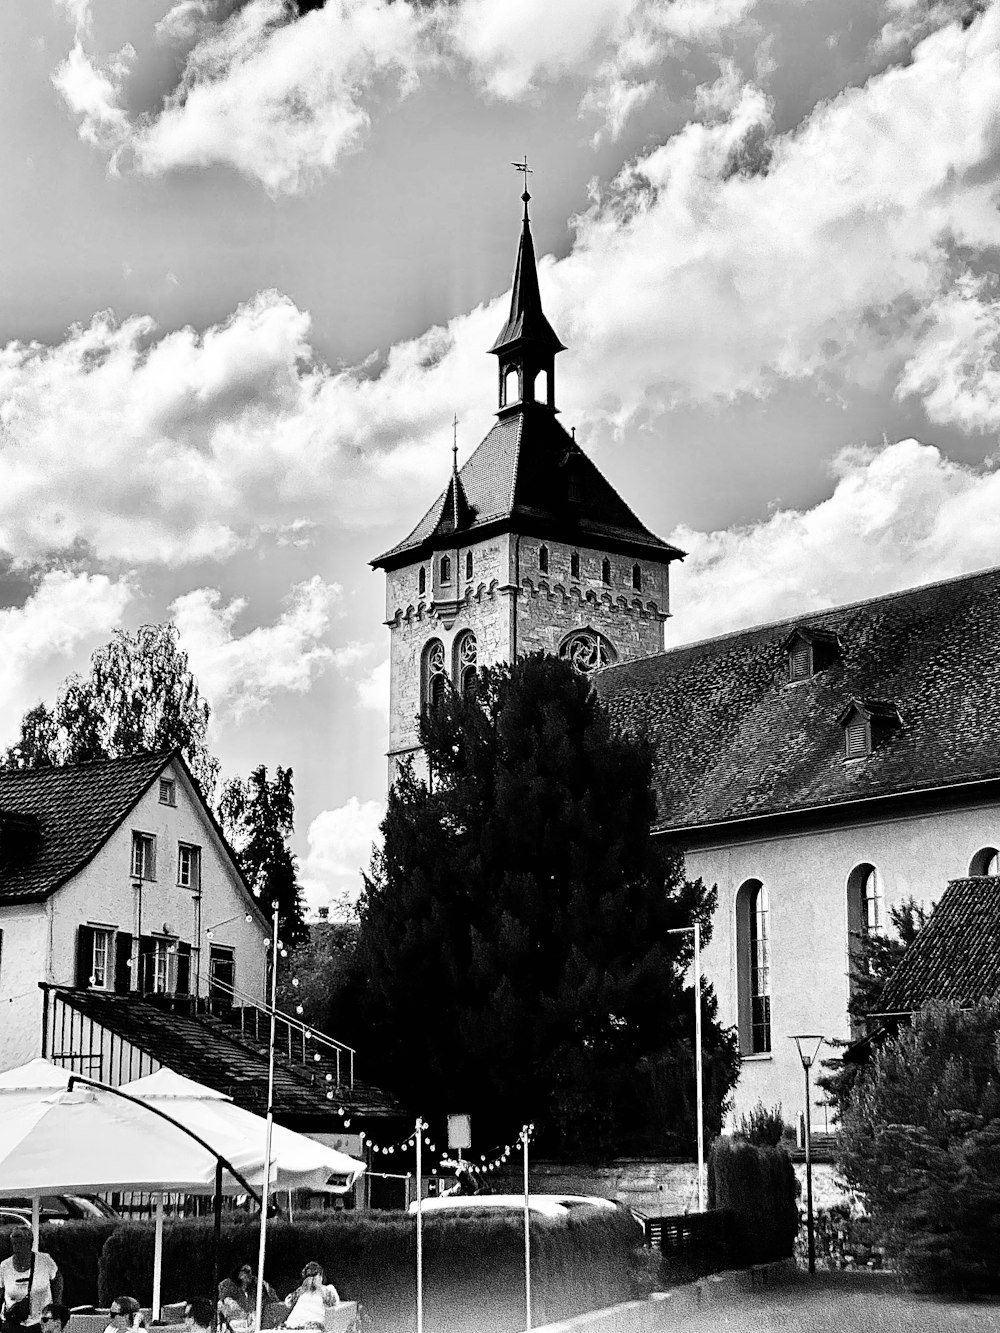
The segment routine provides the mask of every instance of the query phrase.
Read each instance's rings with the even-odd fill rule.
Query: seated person
[[[129,1330],[147,1328],[147,1323],[139,1302],[135,1297],[121,1296],[112,1301],[109,1311],[109,1323],[104,1333],[125,1333]]]
[[[221,1312],[227,1320],[247,1320],[255,1317],[256,1306],[257,1277],[250,1264],[244,1264],[229,1277],[223,1280],[219,1285],[218,1293]],[[263,1306],[279,1302],[279,1298],[273,1287],[265,1279],[263,1285]]]
[[[212,1300],[200,1296],[188,1302],[185,1309],[185,1322],[188,1333],[210,1333],[215,1313]]]
[[[309,1261],[302,1270],[302,1284],[285,1298],[285,1304],[291,1308],[283,1327],[291,1329],[312,1329],[323,1330],[325,1326],[325,1307],[340,1305],[340,1299],[335,1287],[325,1282],[324,1270],[317,1261]]]
[[[43,1308],[40,1315],[40,1321],[42,1333],[64,1333],[72,1315],[68,1307],[59,1303],[48,1303]]]

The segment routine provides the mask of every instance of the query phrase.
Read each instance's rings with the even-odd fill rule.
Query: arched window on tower
[[[869,863],[860,863],[851,873],[848,879],[848,926],[853,939],[863,935],[879,934],[883,931],[885,923],[884,892],[881,876],[875,866]]]
[[[507,369],[504,374],[501,406],[506,406],[519,400],[520,396],[520,379],[518,367],[514,366]]]
[[[418,573],[418,595],[424,595],[426,591],[426,567],[420,566]]]
[[[454,652],[454,678],[456,687],[462,695],[475,694],[477,684],[478,662],[477,639],[472,631],[464,631],[456,641]]]
[[[609,558],[604,558],[602,565],[602,583],[606,585],[611,585],[611,564]]]
[[[447,584],[451,582],[452,573],[451,568],[451,560],[449,556],[442,556],[440,562],[439,568],[440,572],[440,580],[441,584]]]
[[[465,578],[467,581],[473,579],[473,555],[471,551],[466,553],[465,562]]]
[[[641,591],[642,587],[642,570],[640,564],[636,563],[632,567],[632,586],[634,590]]]
[[[559,646],[558,657],[568,661],[580,674],[586,674],[598,668],[613,664],[617,661],[617,655],[611,643],[595,630],[587,628],[574,631],[565,637]]]
[[[737,951],[738,1025],[741,1051],[745,1054],[763,1054],[771,1051],[771,964],[769,895],[766,887],[760,880],[750,879],[742,885],[737,895]]]
[[[534,380],[533,391],[533,396],[536,401],[542,403],[548,403],[548,374],[545,369],[541,369],[537,373]]]
[[[571,578],[578,581],[580,577],[580,557],[578,552],[575,551],[571,553],[570,568]]]
[[[421,703],[422,711],[434,711],[443,700],[448,681],[444,645],[439,639],[432,639],[425,646],[422,657]]]
[[[547,546],[543,545],[538,548],[538,566],[539,572],[547,574],[549,570],[549,552]]]

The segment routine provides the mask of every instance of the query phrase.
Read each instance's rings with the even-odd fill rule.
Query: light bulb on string
[[[303,1006],[299,1003],[296,1007],[296,1015],[302,1015],[303,1011]]]
[[[299,980],[297,977],[293,977],[291,981],[292,987],[296,989],[299,987]]]
[[[332,1073],[327,1073],[325,1077],[327,1082],[332,1082],[333,1077]],[[330,1095],[332,1099],[332,1094],[330,1094]]]

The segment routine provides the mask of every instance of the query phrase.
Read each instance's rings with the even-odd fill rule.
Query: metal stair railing
[[[299,1061],[304,1064],[320,1062],[317,1058],[329,1054],[335,1062],[337,1085],[342,1084],[342,1058],[347,1072],[347,1087],[354,1087],[354,1049],[322,1033],[283,1011],[275,1009],[275,1049],[292,1061]],[[270,1010],[253,997],[222,981],[214,979],[208,1001],[208,1012],[235,1025],[235,1013],[239,1013],[239,1026],[242,1037],[251,1037],[260,1044],[267,1045],[270,1037]],[[223,1010],[217,1012],[212,1004],[225,996]]]

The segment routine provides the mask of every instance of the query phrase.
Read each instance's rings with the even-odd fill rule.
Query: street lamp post
[[[693,933],[693,958],[695,1009],[696,1109],[697,1129],[697,1154],[698,1206],[699,1212],[705,1212],[704,1131],[703,1096],[702,1017],[700,951],[700,924],[696,923],[691,926],[666,930],[665,934]]]
[[[805,1153],[807,1204],[808,1267],[810,1273],[815,1273],[815,1250],[811,1163],[811,1118],[810,1095],[810,1070],[824,1041],[824,1036],[813,1034],[803,1034],[793,1036],[804,1072],[805,1080]]]

